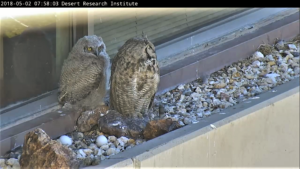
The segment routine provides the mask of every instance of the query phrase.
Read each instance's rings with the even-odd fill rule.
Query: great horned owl
[[[95,35],[90,36],[85,36],[77,41],[70,53],[68,57],[64,62],[62,69],[60,80],[59,89],[60,87],[59,102],[62,104],[67,103],[67,102],[73,105],[81,106],[81,108],[88,109],[93,109],[98,106],[103,105],[110,74],[109,67],[110,69],[110,60],[108,55],[106,52],[106,46],[103,41],[102,38]]]
[[[119,112],[127,117],[147,117],[148,113],[147,112],[152,104],[157,90],[158,84],[160,80],[160,75],[158,63],[154,45],[146,38],[136,37],[128,40],[125,43],[119,50],[112,62],[111,70],[110,89],[110,108]]]

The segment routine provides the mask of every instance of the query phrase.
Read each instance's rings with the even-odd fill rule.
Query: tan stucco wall
[[[108,168],[150,168],[157,167],[172,168],[177,167],[182,168],[193,167],[193,168],[206,167],[295,167],[299,168],[299,86],[281,98],[274,102],[267,101],[266,106],[255,111],[250,112],[246,115],[214,129],[213,130],[208,127],[200,129],[203,134],[196,135],[192,136],[188,135],[144,152],[132,159],[122,160],[118,163],[113,164]],[[258,109],[254,106],[248,109],[253,110]]]

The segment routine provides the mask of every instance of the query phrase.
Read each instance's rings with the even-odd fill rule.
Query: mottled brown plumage
[[[152,104],[158,85],[160,79],[159,72],[159,68],[156,54],[154,45],[146,38],[141,38],[138,37],[127,40],[125,43],[119,50],[112,62],[111,72],[110,101],[110,108],[119,112],[127,117],[147,117],[148,113],[147,114],[148,110]]]
[[[95,34],[91,36],[86,36],[78,40],[78,41],[74,46],[68,57],[64,62],[62,69],[60,81],[60,89],[59,100],[60,104],[69,103],[80,106],[87,109],[93,109],[100,105],[104,104],[104,99],[108,83],[109,75],[110,62],[108,54],[106,52],[106,47],[101,37],[97,37]]]

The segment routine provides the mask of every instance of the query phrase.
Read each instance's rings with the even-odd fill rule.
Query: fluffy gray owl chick
[[[155,94],[157,90],[158,84],[160,80],[159,69],[157,58],[154,45],[146,38],[141,38],[138,37],[127,40],[125,43],[119,50],[112,62],[111,70],[110,93],[110,108],[117,111],[122,114],[126,117],[147,117],[147,112],[153,102]]]
[[[62,69],[59,86],[60,90],[59,97],[58,99],[60,104],[71,103],[69,104],[80,106],[86,109],[93,109],[100,105],[104,104],[104,99],[109,82],[110,70],[110,60],[108,55],[106,52],[106,46],[103,41],[102,38],[95,35],[90,36],[84,36],[83,38],[79,39],[70,52],[68,58],[64,62]]]

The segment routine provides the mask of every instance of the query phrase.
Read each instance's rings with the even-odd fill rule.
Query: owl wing
[[[61,92],[59,97],[59,101],[62,102],[69,102],[74,103],[83,99],[89,95],[89,93],[98,88],[98,87],[101,82],[101,81],[103,74],[103,69],[101,66],[101,62],[98,60],[92,58],[88,59],[87,58],[83,59],[74,58],[66,61],[62,69],[60,85],[61,89]]]

